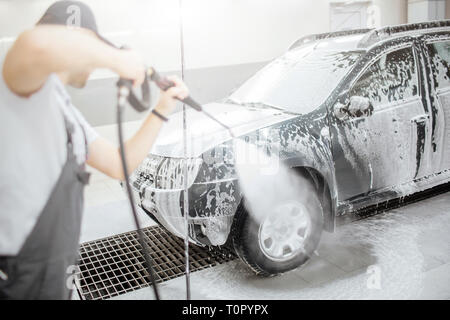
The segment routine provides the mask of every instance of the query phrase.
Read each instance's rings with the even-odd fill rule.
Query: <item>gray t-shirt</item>
[[[46,82],[40,90],[28,98],[18,96],[8,89],[0,72],[0,255],[16,255],[20,250],[28,236],[31,232],[52,191],[59,177],[67,155],[67,136],[64,123],[64,117],[74,125],[74,152],[80,164],[86,160],[85,143],[82,127],[85,133],[88,145],[98,137],[96,131],[89,125],[81,114],[72,104],[69,96],[63,84],[57,75],[53,74],[49,76]]]

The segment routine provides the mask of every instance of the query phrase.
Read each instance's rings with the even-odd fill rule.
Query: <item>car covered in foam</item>
[[[218,246],[231,242],[241,259],[260,275],[272,275],[290,270],[306,262],[318,245],[322,230],[333,231],[338,217],[381,202],[406,196],[448,182],[450,165],[450,21],[404,25],[377,29],[357,30],[314,35],[299,39],[280,57],[275,59],[248,80],[223,101],[204,105],[205,109],[230,127],[237,138],[278,157],[280,161],[292,170],[292,179],[307,179],[314,191],[273,208],[274,216],[260,221],[251,218],[244,204],[245,199],[235,169],[235,143],[228,132],[201,113],[191,110],[186,111],[188,129],[185,146],[183,142],[183,112],[173,115],[146,159],[132,175],[131,180],[138,205],[169,231],[180,237],[185,237],[184,211],[188,213],[188,233],[191,241],[199,245]]]

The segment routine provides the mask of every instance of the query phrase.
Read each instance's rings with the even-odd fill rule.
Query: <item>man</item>
[[[76,263],[82,210],[83,189],[89,177],[84,168],[86,163],[113,178],[124,179],[118,148],[99,136],[72,104],[64,86],[83,87],[92,71],[98,68],[110,69],[121,77],[132,80],[137,87],[143,82],[145,69],[141,56],[133,50],[120,50],[98,35],[93,12],[84,4],[77,1],[61,1],[55,3],[48,9],[35,28],[20,34],[5,58],[0,81],[0,299],[69,299],[70,293],[67,284],[67,268]],[[161,94],[155,109],[159,115],[149,114],[136,134],[125,143],[129,168],[132,172],[147,155],[165,119],[175,108],[176,98],[183,99],[188,96],[188,90],[177,77],[169,77],[177,85]]]

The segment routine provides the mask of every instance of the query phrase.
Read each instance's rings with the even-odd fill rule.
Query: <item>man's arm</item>
[[[98,68],[108,68],[123,78],[133,80],[136,87],[144,81],[145,71],[141,56],[133,50],[120,50],[103,43],[91,30],[68,28],[64,26],[43,25],[22,33],[18,38],[6,56],[3,68],[3,76],[6,83],[11,90],[18,95],[27,97],[40,89],[48,77],[52,73],[64,74],[89,73]],[[124,144],[130,172],[134,170],[142,161],[149,151],[162,125],[162,120],[150,113],[141,127],[135,135]],[[123,180],[123,175],[119,150],[104,138],[98,138],[89,145],[89,158],[87,163],[102,172],[114,178]],[[175,77],[169,78],[177,85],[162,93],[156,108],[160,113],[167,116],[173,111],[176,102],[175,98],[183,99],[188,96],[188,91],[183,82]]]
[[[138,165],[142,162],[147,155],[156,139],[163,122],[160,118],[150,113],[134,136],[125,142],[125,154],[127,159],[128,169],[130,173],[135,170]],[[124,180],[124,177],[119,149],[108,141],[103,138],[99,137],[89,145],[89,156],[87,163],[98,170],[111,177],[120,180]],[[176,85],[165,92],[161,91],[159,100],[155,108],[160,113],[167,117],[174,109],[176,102],[175,98],[185,99],[189,94],[188,90],[182,81],[176,77],[169,77]]]
[[[51,73],[66,73],[70,74],[82,72],[90,73],[97,68],[107,68],[124,78],[134,80],[136,85],[140,84],[144,77],[144,65],[142,59],[132,50],[120,50],[112,47],[99,40],[95,34],[90,30],[78,28],[69,28],[64,26],[48,25],[42,25],[21,33],[5,57],[3,69],[3,77],[10,90],[18,95],[27,97],[39,90]]]

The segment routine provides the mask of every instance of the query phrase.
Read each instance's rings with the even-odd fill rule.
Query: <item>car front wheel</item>
[[[275,204],[264,217],[257,219],[247,211],[243,203],[241,203],[236,213],[232,234],[232,242],[238,256],[257,274],[263,276],[272,276],[283,273],[303,265],[314,253],[319,243],[323,227],[323,210],[315,189],[311,187],[306,189],[308,193],[301,201],[293,199]]]

